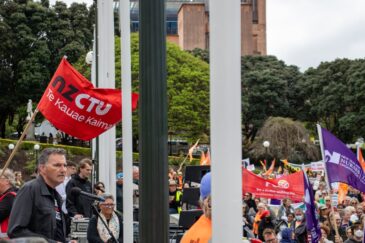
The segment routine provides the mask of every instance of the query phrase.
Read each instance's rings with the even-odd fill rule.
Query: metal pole
[[[230,242],[242,242],[242,167],[241,162],[242,158],[241,131],[241,59],[240,55],[241,51],[240,46],[240,0],[211,0],[209,5],[210,11],[210,99],[211,122],[212,194],[212,211],[213,243]]]
[[[140,7],[140,98],[139,117],[140,125],[139,129],[140,133],[140,161],[141,165],[140,176],[140,241],[145,243],[150,242],[167,243],[169,222],[168,213],[167,144],[167,93],[166,70],[166,41],[164,4],[165,0],[140,0]]]
[[[121,48],[122,97],[122,118],[123,150],[123,171],[124,175],[123,182],[123,216],[124,222],[123,226],[124,232],[123,236],[124,238],[124,242],[133,242],[133,176],[132,178],[133,171],[133,167],[132,130],[132,118],[131,91],[132,93],[131,84],[131,59],[130,36],[130,0],[119,0],[119,19],[121,38],[120,42]]]

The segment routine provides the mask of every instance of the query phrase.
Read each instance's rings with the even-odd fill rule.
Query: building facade
[[[193,50],[194,48],[209,49],[209,0],[166,0],[166,28],[168,41],[176,43],[184,50]],[[266,40],[266,0],[241,0],[241,55],[267,55]],[[138,1],[131,0],[131,31],[138,31],[139,27],[138,14]]]

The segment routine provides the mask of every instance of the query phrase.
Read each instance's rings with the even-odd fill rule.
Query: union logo
[[[278,185],[281,189],[282,188],[286,189],[289,188],[289,186],[290,186],[288,181],[284,180],[280,180],[278,181]]]

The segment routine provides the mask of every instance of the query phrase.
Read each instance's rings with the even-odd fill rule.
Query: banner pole
[[[15,155],[15,154],[20,146],[30,126],[34,120],[36,116],[37,112],[38,114],[38,109],[36,108],[33,114],[27,124],[24,130],[16,144],[16,145],[12,151],[12,152],[9,157],[2,170],[2,172],[0,176],[2,176],[12,160]]]
[[[326,183],[327,184],[330,191],[329,192],[331,203],[331,208],[330,221],[332,225],[332,226],[335,230],[335,233],[337,237],[340,237],[336,223],[333,219],[334,219],[334,210],[332,206],[332,190],[331,185],[329,182],[327,170],[326,164],[325,157],[323,142],[322,132],[321,127],[318,123],[317,125],[317,130],[319,135],[320,149],[321,147],[322,160],[324,164],[325,177]]]

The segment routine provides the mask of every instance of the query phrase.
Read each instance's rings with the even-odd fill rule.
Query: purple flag
[[[362,192],[365,192],[365,176],[363,170],[360,165],[355,154],[341,141],[328,131],[324,128],[320,128],[322,134],[324,155],[324,159],[327,171],[329,183],[336,182],[342,182],[347,184],[357,189]]]
[[[320,226],[318,220],[316,216],[317,214],[314,201],[314,193],[312,187],[309,182],[306,174],[304,169],[303,167],[304,181],[305,202],[306,210],[305,212],[306,216],[306,223],[308,232],[311,234],[311,242],[313,243],[317,243],[320,241],[321,237],[321,233]]]

